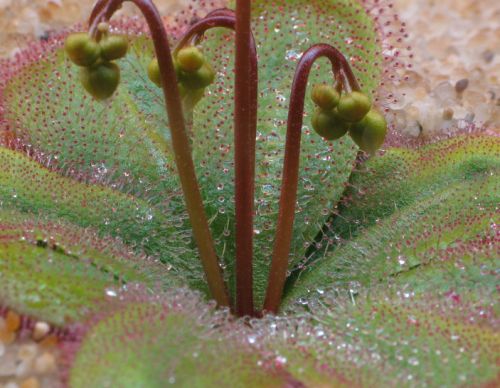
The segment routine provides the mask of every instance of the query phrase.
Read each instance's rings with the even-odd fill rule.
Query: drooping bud
[[[120,69],[115,63],[109,62],[103,62],[93,66],[80,68],[80,79],[85,89],[97,100],[103,100],[108,98],[115,92],[120,80]]]
[[[361,149],[369,153],[374,154],[384,142],[387,131],[387,124],[384,116],[374,109],[371,109],[361,121],[352,125],[349,131],[350,136]]]
[[[179,50],[177,54],[176,59],[178,63],[181,70],[190,73],[195,72],[201,68],[205,62],[205,59],[203,54],[197,47],[193,46],[188,46],[190,47],[185,47]]]
[[[159,66],[158,62],[156,58],[153,58],[149,64],[147,70],[148,78],[155,84],[159,87],[161,87],[161,80]]]
[[[186,88],[191,89],[200,89],[209,86],[214,81],[215,77],[215,72],[211,65],[206,61],[197,71],[190,73],[181,71],[179,75],[179,79]]]
[[[66,39],[65,44],[65,50],[68,56],[72,62],[79,66],[90,66],[94,64],[99,57],[100,53],[100,48],[97,42],[90,38],[87,33],[74,33],[69,35]]]
[[[312,117],[312,125],[315,131],[321,136],[328,140],[334,140],[339,138],[346,134],[347,131],[349,130],[350,124],[341,118],[335,110],[329,110],[317,109],[314,113]]]
[[[122,35],[112,35],[104,38],[99,42],[101,49],[101,55],[103,59],[110,61],[118,59],[123,57],[126,55],[128,48],[128,41],[126,37]]]
[[[318,84],[313,87],[313,89],[311,93],[311,97],[314,103],[318,106],[324,110],[330,110],[334,108],[339,103],[340,95],[336,89],[331,86],[322,84]]]
[[[161,87],[161,79],[159,65],[157,58],[153,58],[149,64],[147,70],[148,78],[159,87]],[[174,71],[175,71],[178,78],[180,78],[180,74],[181,72],[178,64],[176,60],[173,58]]]
[[[355,91],[342,95],[340,99],[337,107],[339,115],[345,120],[351,122],[356,122],[361,120],[369,111],[371,107],[371,102],[368,96],[360,92]]]

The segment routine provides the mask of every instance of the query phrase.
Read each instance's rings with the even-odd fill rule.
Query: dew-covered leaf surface
[[[159,297],[154,301],[133,297],[114,312],[104,317],[88,331],[78,351],[71,349],[67,354],[74,363],[68,377],[72,387],[117,385],[125,387],[145,386],[160,387],[168,383],[181,386],[212,387],[229,386],[246,387],[317,386],[381,386],[390,387],[480,385],[494,382],[498,369],[495,362],[499,342],[497,334],[499,323],[493,304],[477,301],[481,293],[402,295],[379,290],[369,295],[360,295],[354,304],[350,298],[329,292],[308,303],[308,310],[291,317],[268,317],[248,322],[234,321],[222,312],[215,312],[197,299],[192,293],[181,292]]]
[[[219,387],[223,386],[254,387],[301,386],[302,381],[326,386],[333,383],[337,386],[347,386],[347,381],[331,367],[320,367],[319,362],[305,349],[295,349],[286,332],[294,326],[282,327],[270,320],[269,324],[275,328],[268,332],[263,320],[247,324],[233,320],[224,312],[216,312],[198,299],[193,293],[184,291],[162,297],[153,301],[139,298],[124,304],[115,312],[106,316],[91,328],[77,353],[70,351],[70,357],[75,356],[69,377],[71,387],[104,386],[110,383],[124,387],[164,387],[166,382],[173,385],[195,387]],[[304,319],[303,325],[310,324]]]
[[[327,288],[339,288],[355,292],[381,283],[406,288],[411,292],[427,290],[448,291],[460,288],[470,289],[478,285],[494,290],[498,280],[497,270],[500,253],[498,242],[498,205],[500,201],[500,186],[498,175],[500,168],[500,141],[498,137],[479,135],[463,135],[415,150],[391,148],[382,156],[369,161],[354,178],[344,205],[340,207],[337,216],[330,220],[329,231],[318,244],[335,245],[334,251],[319,250],[302,271],[295,272],[294,282],[290,281],[288,297],[290,301]]]
[[[62,220],[84,228],[91,227],[102,236],[118,237],[138,253],[145,253],[161,260],[176,274],[194,282],[189,276],[191,269],[201,265],[190,253],[195,249],[189,245],[190,237],[187,231],[179,230],[172,221],[152,206],[148,201],[125,194],[97,184],[82,183],[61,175],[42,166],[21,153],[4,148],[0,148],[0,209],[15,210],[35,216],[48,217],[55,220]],[[193,261],[186,263],[188,257]]]
[[[0,216],[0,277],[1,281],[0,304],[14,309],[20,313],[31,316],[59,325],[67,324],[83,318],[91,312],[96,312],[105,303],[107,298],[115,296],[118,290],[138,282],[152,289],[171,288],[180,284],[164,265],[155,260],[133,254],[130,249],[116,239],[100,238],[93,230],[76,227],[64,222],[46,220],[17,212],[1,211]]]
[[[326,363],[337,367],[361,386],[472,386],[493,384],[498,377],[497,357],[499,320],[495,304],[488,291],[465,291],[458,293],[423,293],[416,295],[384,290],[372,290],[369,294],[365,293],[353,301],[350,297],[343,297],[335,293],[309,303],[310,311],[318,324],[315,332],[318,337],[318,329],[332,333],[320,339],[311,338],[309,348],[318,350],[318,357]]]
[[[214,386],[278,386],[284,383],[283,377],[269,373],[257,365],[259,355],[251,351],[250,345],[239,347],[243,342],[236,339],[221,338],[220,324],[227,325],[226,317],[218,319],[208,307],[202,303],[194,304],[195,296],[191,294],[190,301],[176,298],[172,301],[149,303],[142,301],[133,302],[101,321],[88,335],[76,357],[70,376],[71,387],[105,386],[109,384],[122,387],[163,387],[167,384],[190,387]]]
[[[218,341],[195,330],[199,352],[190,348],[191,337],[173,334],[201,318],[189,317],[176,329],[158,324],[150,332],[133,318],[126,307],[90,329],[76,358],[71,374],[73,381],[82,382],[84,376],[93,375],[98,385],[121,377],[113,373],[126,360],[151,374],[140,374],[153,387],[160,376],[186,386],[282,386],[284,382],[308,386],[458,386],[494,385],[498,375],[497,358],[499,321],[497,299],[498,269],[498,196],[499,142],[497,137],[477,134],[453,138],[411,150],[404,148],[389,148],[383,155],[369,161],[352,180],[351,197],[339,210],[338,233],[347,233],[339,247],[308,265],[288,296],[285,315],[246,322],[234,322],[223,314],[204,309],[200,303],[195,309],[206,320],[202,327],[217,328],[213,333]],[[170,334],[179,340],[186,337],[186,344],[176,341],[172,348],[186,350],[174,357],[169,352],[147,351],[149,338],[164,339]],[[177,315],[165,303],[142,315],[143,322],[166,321],[169,314]],[[220,367],[207,374],[198,371],[212,368],[213,354],[220,352],[219,345],[228,350],[218,359],[225,374],[220,376]],[[394,205],[379,208],[382,198]],[[257,376],[251,383],[246,381],[247,373]],[[174,306],[192,307],[177,300]],[[120,338],[119,343],[110,343],[108,338]],[[188,372],[194,362],[197,373]],[[225,362],[227,353],[234,362]],[[248,365],[256,370],[248,373]]]

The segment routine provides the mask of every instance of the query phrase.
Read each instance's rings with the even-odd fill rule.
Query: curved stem
[[[190,143],[186,132],[181,101],[167,35],[162,21],[158,11],[151,0],[109,0],[108,2],[99,0],[89,22],[91,28],[100,22],[102,18],[109,20],[114,12],[120,7],[123,1],[131,1],[140,9],[146,20],[151,33],[159,66],[167,113],[171,131],[172,145],[174,152],[176,164],[195,240],[197,244],[207,280],[212,295],[219,305],[228,307],[230,303],[213,243],[199,188],[191,155]]]
[[[208,13],[205,17],[206,18],[208,18],[214,16],[230,16],[235,17],[235,11],[231,9],[227,8],[218,8],[220,9],[216,9]]]
[[[99,14],[103,12],[104,9],[109,2],[111,0],[97,0],[93,8],[89,17],[89,29],[93,24]]]
[[[340,71],[344,75],[349,86],[354,90],[359,90],[359,86],[353,73],[345,57],[335,48],[326,44],[319,44],[311,47],[303,54],[297,66],[292,86],[287,125],[287,130],[283,171],[278,219],[268,284],[264,305],[264,310],[273,313],[278,313],[288,266],[288,259],[292,237],[298,181],[301,132],[303,120],[304,103],[309,74],[313,64],[319,57],[326,57],[331,61],[333,73],[336,79]]]
[[[208,16],[200,20],[194,24],[190,26],[188,30],[185,32],[177,43],[173,51],[174,55],[183,47],[190,43],[194,38],[197,43],[206,31],[210,29],[215,28],[221,27],[230,29],[235,31],[235,25],[236,23],[234,15],[228,14],[218,15]],[[253,46],[255,47],[255,43],[253,42]]]
[[[238,93],[239,87],[241,90],[241,71],[244,75],[247,70],[236,63],[237,73],[236,71],[235,120],[235,202],[236,218],[236,286],[237,290],[236,311],[237,315],[254,315],[252,263],[253,255],[254,178],[255,172],[255,152],[257,117],[258,68],[255,40],[250,30],[245,38],[247,42],[244,64],[250,73],[244,76],[248,90]],[[194,39],[199,40],[208,29],[219,27],[223,27],[236,30],[236,20],[234,12],[228,9],[220,9],[212,12],[205,18],[192,25],[181,38],[174,49],[174,53]],[[242,113],[241,105],[246,110]]]
[[[94,37],[97,33],[97,25],[102,21],[108,21],[115,12],[120,8],[123,1],[103,0],[98,0],[93,8],[88,22],[89,26],[89,34]]]

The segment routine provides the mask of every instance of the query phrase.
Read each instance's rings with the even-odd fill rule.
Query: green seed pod
[[[149,64],[147,70],[148,78],[159,87],[161,87],[161,81],[159,65],[157,58],[153,58]],[[180,78],[180,76],[181,72],[178,64],[176,60],[174,59],[173,61],[174,69],[178,78]]]
[[[149,64],[147,70],[147,72],[149,79],[159,87],[161,87],[161,80],[159,66],[158,62],[156,58],[153,58]]]
[[[346,134],[347,131],[349,130],[350,124],[341,118],[336,111],[328,111],[320,109],[317,109],[314,113],[312,117],[312,125],[314,129],[319,135],[328,140],[334,140],[339,138]]]
[[[190,73],[181,71],[179,75],[179,79],[184,86],[189,89],[199,89],[204,88],[214,82],[215,76],[215,72],[212,67],[207,61],[196,72]]]
[[[128,48],[128,41],[126,37],[122,35],[112,35],[102,39],[99,43],[101,50],[101,54],[102,58],[109,61],[121,58],[125,56],[127,52]]]
[[[200,69],[205,62],[205,59],[203,54],[197,47],[193,46],[189,46],[181,49],[178,52],[176,58],[181,70],[190,73],[195,72]]]
[[[90,66],[96,62],[99,57],[100,53],[100,48],[97,42],[90,38],[87,33],[74,33],[69,35],[66,39],[65,44],[65,50],[68,56],[72,62],[79,66]]]
[[[106,99],[112,95],[118,86],[120,79],[120,69],[115,63],[109,62],[103,62],[88,68],[85,67],[80,70],[80,79],[84,87],[95,99],[100,100]]]
[[[349,131],[350,136],[361,149],[371,154],[374,154],[384,142],[387,131],[387,124],[384,116],[374,109],[371,109],[360,122],[353,124]]]
[[[368,96],[360,92],[355,91],[342,95],[337,106],[338,112],[341,117],[347,121],[351,122],[355,122],[359,121],[367,114],[371,107],[371,102]]]
[[[311,97],[314,103],[318,106],[324,110],[330,110],[334,108],[339,103],[340,95],[337,90],[332,87],[328,85],[318,84],[313,87],[313,89],[311,93]]]

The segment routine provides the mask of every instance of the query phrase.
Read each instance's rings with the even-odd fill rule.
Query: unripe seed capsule
[[[112,35],[102,39],[99,43],[101,50],[101,55],[104,59],[109,61],[121,58],[125,56],[127,52],[128,48],[128,41],[126,37],[119,35]]]
[[[115,92],[120,80],[120,69],[115,63],[109,62],[104,62],[95,65],[89,68],[85,67],[80,70],[80,79],[85,89],[97,100],[103,100],[108,98]]]
[[[318,106],[324,110],[330,110],[334,108],[339,103],[340,95],[337,90],[332,87],[328,85],[318,84],[313,87],[313,89],[311,93],[311,97],[314,103]]]
[[[349,131],[350,136],[361,149],[369,153],[374,154],[384,142],[387,131],[387,124],[384,116],[374,109],[371,109],[360,122],[353,124]]]
[[[371,107],[371,102],[368,96],[360,92],[355,91],[342,95],[339,101],[337,108],[339,115],[345,120],[351,122],[356,122],[361,120],[369,111]]]
[[[205,62],[204,56],[198,48],[194,46],[188,46],[190,47],[185,47],[179,50],[177,54],[176,59],[179,65],[181,70],[191,73],[191,72],[195,72],[200,69]]]
[[[148,78],[159,87],[161,87],[161,80],[159,66],[158,62],[156,58],[153,58],[149,64],[147,70]]]
[[[214,82],[215,76],[215,72],[212,67],[208,62],[205,62],[200,69],[195,72],[191,73],[181,71],[179,75],[179,79],[186,88],[191,89],[199,89],[204,88]]]
[[[350,124],[348,123],[339,116],[337,112],[330,110],[328,111],[320,109],[317,109],[314,113],[312,117],[312,125],[314,129],[319,135],[328,140],[334,140],[339,138],[346,134],[347,131],[349,130]]]
[[[159,87],[161,87],[161,79],[159,65],[157,58],[153,58],[149,64],[147,70],[148,78]],[[173,61],[174,69],[178,78],[179,79],[181,75],[181,70],[180,72],[179,66],[176,60],[174,59]]]
[[[100,52],[100,48],[97,42],[90,38],[87,33],[74,33],[69,35],[66,39],[65,44],[65,50],[68,56],[72,62],[79,66],[90,66],[96,62],[99,56]]]

